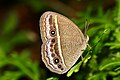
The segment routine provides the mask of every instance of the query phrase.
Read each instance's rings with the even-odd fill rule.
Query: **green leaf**
[[[17,80],[24,74],[19,71],[14,72],[12,71],[5,71],[3,75],[0,75],[0,80]]]
[[[97,60],[97,56],[95,55],[93,55],[88,64],[91,69],[93,70],[97,70],[98,65]]]
[[[72,67],[68,73],[67,72],[67,77],[70,77],[73,73],[74,72],[78,72],[81,65],[83,61],[80,61],[79,63]]]
[[[120,66],[120,57],[114,57],[112,58],[108,58],[104,60],[103,61],[100,65],[99,70],[101,71],[105,69],[113,68],[117,66]]]
[[[70,69],[71,70],[67,73],[67,77],[70,77],[73,73],[74,71],[75,73],[78,72],[82,63],[86,63],[88,60],[88,58],[89,60],[91,56],[89,55],[89,51],[85,57],[84,57],[82,61],[81,61]]]
[[[90,76],[87,80],[108,80],[106,78],[107,74],[104,72],[99,72],[101,73],[97,73],[95,74]]]
[[[110,49],[119,49],[120,47],[120,42],[110,42],[112,43],[107,43],[104,45],[109,46],[110,46]]]
[[[52,78],[48,78],[45,80],[58,80],[58,78],[54,77],[50,77]]]
[[[114,79],[112,80],[120,80],[120,75],[112,78]]]
[[[8,65],[7,57],[4,51],[0,48],[0,68],[4,67],[7,63]]]
[[[120,70],[118,71],[109,71],[108,74],[114,76],[120,75]]]

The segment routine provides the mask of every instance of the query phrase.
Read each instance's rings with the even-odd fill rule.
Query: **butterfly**
[[[63,74],[67,72],[76,62],[82,54],[84,51],[86,49],[89,38],[85,36],[84,35],[82,32],[71,20],[64,16],[58,13],[50,11],[48,11],[44,13],[43,14],[40,18],[40,22],[39,22],[41,38],[43,43],[41,47],[41,51],[42,59],[48,69],[53,72],[59,74]]]

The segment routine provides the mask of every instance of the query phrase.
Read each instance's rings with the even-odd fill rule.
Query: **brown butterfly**
[[[43,43],[41,47],[41,49],[42,59],[46,66],[49,70],[55,73],[62,74],[66,73],[76,62],[82,54],[84,50],[85,50],[87,46],[88,38],[85,37],[82,32],[71,20],[64,16],[60,14],[54,12],[48,11],[43,14],[40,19],[40,32]]]

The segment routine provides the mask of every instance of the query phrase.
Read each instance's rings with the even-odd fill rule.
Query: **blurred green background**
[[[0,0],[0,80],[120,80],[120,0]],[[80,29],[84,31],[85,24],[85,20],[87,19],[90,25],[87,31],[88,36],[90,37],[89,44],[91,48],[87,48],[83,55],[83,59],[80,58],[76,64],[74,66],[68,73],[61,75],[56,74],[49,71],[45,66],[41,59],[41,55],[40,53],[41,49],[40,47],[42,43],[39,32],[39,20],[40,16],[46,11],[52,11],[60,13],[66,16],[72,20]]]

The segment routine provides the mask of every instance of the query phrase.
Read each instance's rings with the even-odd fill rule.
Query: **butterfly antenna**
[[[86,39],[87,37],[87,33],[86,33],[88,29],[89,25],[88,20],[86,19],[85,24],[85,28],[84,35]]]

